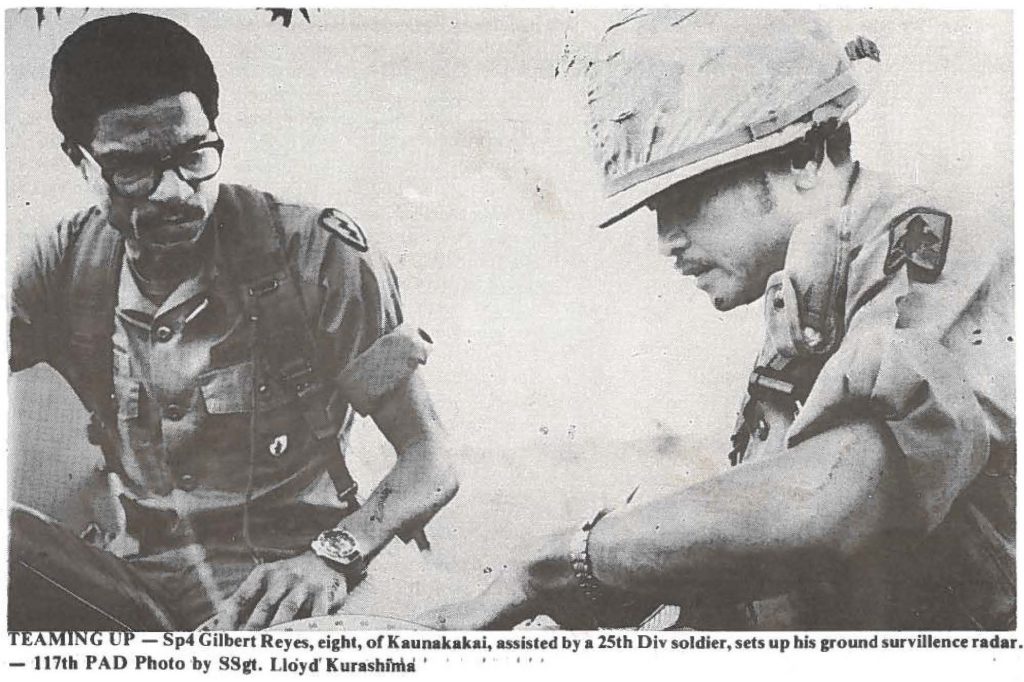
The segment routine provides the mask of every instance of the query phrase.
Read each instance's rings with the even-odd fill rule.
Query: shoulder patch
[[[893,220],[889,226],[889,249],[885,260],[884,271],[887,275],[894,273],[905,264],[910,278],[919,281],[929,283],[933,282],[939,277],[945,264],[949,242],[952,217],[946,213],[932,208],[916,207],[905,212]]]
[[[318,223],[324,229],[359,251],[365,253],[368,249],[368,244],[364,233],[357,223],[351,218],[339,210],[332,208],[326,208],[319,216]]]

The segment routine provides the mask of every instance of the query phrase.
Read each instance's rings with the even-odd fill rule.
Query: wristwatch
[[[324,531],[312,541],[311,548],[314,553],[345,576],[348,589],[350,590],[362,581],[367,575],[366,560],[355,538],[348,531],[339,529],[331,529]]]

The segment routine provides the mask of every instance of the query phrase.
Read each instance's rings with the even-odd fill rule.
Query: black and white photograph
[[[8,631],[305,631],[988,632],[1017,631],[1014,265],[1014,22],[1010,10],[868,9],[118,9],[49,7],[5,10],[8,338]]]

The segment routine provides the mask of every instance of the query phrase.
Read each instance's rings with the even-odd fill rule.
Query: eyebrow
[[[120,150],[114,150],[101,155],[97,155],[93,154],[93,158],[102,165],[114,164],[151,158],[164,158],[165,154],[146,153],[138,154]],[[209,130],[202,134],[196,135],[181,143],[175,146],[171,153],[173,154],[179,150],[200,145],[204,142],[209,135],[215,131]]]

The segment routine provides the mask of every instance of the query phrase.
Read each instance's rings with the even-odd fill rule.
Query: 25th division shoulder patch
[[[368,244],[365,235],[360,227],[352,218],[335,208],[327,208],[320,215],[318,221],[320,226],[332,234],[359,251],[365,253],[368,249]]]
[[[941,273],[945,263],[951,231],[952,217],[947,213],[931,208],[916,207],[902,214],[890,223],[889,247],[884,266],[885,275],[892,274],[905,264],[910,278],[918,281],[930,283],[935,281]]]

